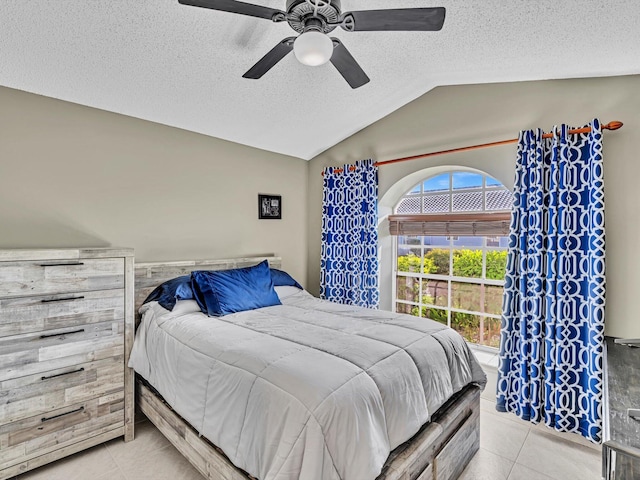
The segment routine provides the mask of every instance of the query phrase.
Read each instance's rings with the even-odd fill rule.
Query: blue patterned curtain
[[[569,135],[566,124],[554,129],[553,138],[543,139],[541,130],[520,132],[504,294],[497,396],[497,410],[511,412],[534,423],[542,422],[558,431],[578,433],[596,443],[601,441],[603,380],[605,282],[605,249],[602,135],[599,121],[595,119],[588,134]]]
[[[320,298],[338,303],[377,308],[379,303],[378,276],[378,261],[377,208],[378,180],[377,169],[372,160],[357,162],[353,171],[348,164],[340,169],[329,167],[324,170],[321,267]]]

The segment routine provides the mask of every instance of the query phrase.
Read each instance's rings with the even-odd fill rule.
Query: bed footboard
[[[378,480],[452,480],[458,478],[479,448],[480,434],[480,390],[477,386],[469,385],[446,403],[433,417],[431,422],[427,424],[409,441],[392,451]]]
[[[138,378],[136,383],[137,391],[137,399],[139,408],[160,431],[193,466],[206,478],[212,480],[256,480],[250,475],[234,466],[222,451],[202,437],[181,417],[153,390],[147,384]]]
[[[459,476],[479,448],[480,406],[480,388],[470,385],[450,399],[434,416],[431,422],[425,425],[412,439],[395,449],[391,454],[377,480],[454,480]],[[139,377],[136,384],[137,392],[137,401],[141,410],[160,431],[205,478],[212,480],[256,480],[255,478],[234,466],[221,450],[201,436],[183,419],[149,386]]]

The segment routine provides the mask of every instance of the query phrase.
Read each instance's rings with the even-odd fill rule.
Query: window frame
[[[393,208],[393,214],[398,215],[425,214],[441,215],[456,214],[491,213],[495,213],[509,211],[508,209],[498,210],[500,209],[487,210],[487,193],[491,192],[508,190],[505,186],[489,175],[478,172],[470,172],[462,170],[450,170],[452,171],[438,173],[425,178],[402,195]],[[453,210],[453,194],[468,193],[478,193],[481,192],[482,202],[482,208],[475,210]],[[442,196],[446,193],[449,197],[448,202],[448,211],[444,212],[424,212],[424,197]],[[462,173],[478,175],[482,176],[482,183],[480,187],[470,187],[454,188],[453,183],[454,175]],[[436,178],[444,175],[449,175],[449,186],[448,190],[444,190],[424,191],[424,183],[433,178]],[[420,198],[420,212],[398,212],[398,207],[405,198]],[[491,179],[499,183],[497,184],[487,185],[487,179]],[[413,192],[418,185],[421,189],[417,192]]]
[[[418,308],[419,318],[422,318],[422,308],[434,309],[446,312],[447,326],[451,327],[453,313],[471,314],[479,318],[478,346],[493,348],[484,341],[484,319],[500,320],[501,315],[453,307],[453,285],[457,283],[504,287],[504,280],[490,279],[486,277],[487,269],[487,251],[507,251],[507,246],[488,246],[489,241],[495,242],[496,238],[506,238],[506,236],[478,236],[482,239],[481,246],[467,246],[463,243],[457,245],[458,237],[448,236],[437,236],[441,238],[447,238],[447,245],[425,245],[425,235],[398,235],[393,235],[392,247],[394,259],[392,270],[392,307],[394,312],[398,312],[398,305],[407,305]],[[393,215],[419,215],[415,213],[397,211],[405,198],[420,197],[420,214],[425,214],[423,197],[427,196],[449,194],[448,212],[429,212],[429,214],[455,217],[460,214],[489,213],[505,213],[509,209],[495,210],[486,210],[487,192],[508,190],[505,186],[489,175],[479,172],[473,172],[473,174],[482,176],[481,187],[473,187],[453,188],[455,173],[472,173],[464,171],[451,170],[426,177],[408,191],[397,201],[393,211]],[[424,259],[426,250],[434,248],[449,249],[449,275],[431,273],[398,271],[399,249],[402,245],[408,249],[420,248],[420,258]],[[454,251],[463,249],[482,250],[482,277],[464,277],[453,275],[454,261]],[[430,280],[447,281],[447,307],[423,303],[424,282]],[[453,210],[454,193],[482,192],[482,210]],[[418,303],[398,298],[398,277],[409,277],[418,280]],[[449,189],[424,192],[424,185],[428,180],[445,174],[449,176]],[[420,244],[401,244],[401,238],[420,238]],[[481,293],[479,310],[485,310],[484,291]],[[492,180],[493,184],[487,185],[488,179]],[[436,237],[436,235],[426,235],[428,237]],[[419,185],[419,192],[415,191]]]

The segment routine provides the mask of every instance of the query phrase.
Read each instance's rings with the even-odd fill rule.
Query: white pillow
[[[280,300],[281,301],[286,298],[297,293],[303,291],[298,288],[294,286],[275,286],[274,288]]]
[[[187,300],[178,300],[175,306],[171,312],[172,315],[182,315],[197,312],[201,312],[200,308],[196,301],[191,299]]]

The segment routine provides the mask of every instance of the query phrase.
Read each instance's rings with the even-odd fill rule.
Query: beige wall
[[[547,130],[561,121],[581,126],[595,116],[605,122],[615,119],[625,122],[623,129],[605,134],[605,162],[607,230],[607,335],[640,337],[640,326],[634,300],[640,293],[640,203],[636,197],[640,187],[640,162],[636,155],[640,116],[640,76],[446,87],[436,89],[330,149],[307,164],[300,160],[136,119],[0,87],[0,248],[121,245],[135,247],[138,261],[204,257],[213,258],[274,252],[282,256],[284,267],[316,294],[318,290],[319,268],[322,168],[371,157],[380,160],[513,137],[523,128],[543,127]],[[516,147],[508,146],[381,167],[380,174],[380,196],[383,206],[399,196],[405,184],[434,167],[467,167],[483,170],[511,187]],[[283,194],[284,218],[280,221],[257,220],[257,193]]]
[[[640,160],[640,76],[461,86],[439,87],[325,152],[310,162],[309,179],[309,193],[308,288],[316,294],[318,290],[322,188],[321,171],[325,166],[342,164],[365,158],[373,158],[380,161],[461,146],[516,137],[520,129],[540,127],[549,130],[553,125],[563,123],[582,125],[597,117],[604,122],[619,120],[626,124],[621,130],[605,133],[604,144],[605,166],[607,254],[607,334],[614,336],[640,337],[640,318],[638,303],[640,292]],[[443,166],[475,168],[487,172],[512,187],[515,161],[515,145],[419,160],[381,167],[379,174],[381,203],[389,203],[410,187],[402,179],[413,173],[415,178],[428,174],[428,168]]]
[[[306,225],[308,164],[304,161],[133,118],[0,87],[0,248],[87,246],[126,246],[135,248],[137,261],[201,258],[225,258],[233,256],[273,253],[283,256],[283,267],[303,283],[307,277]],[[257,193],[282,194],[283,220],[257,220]]]

